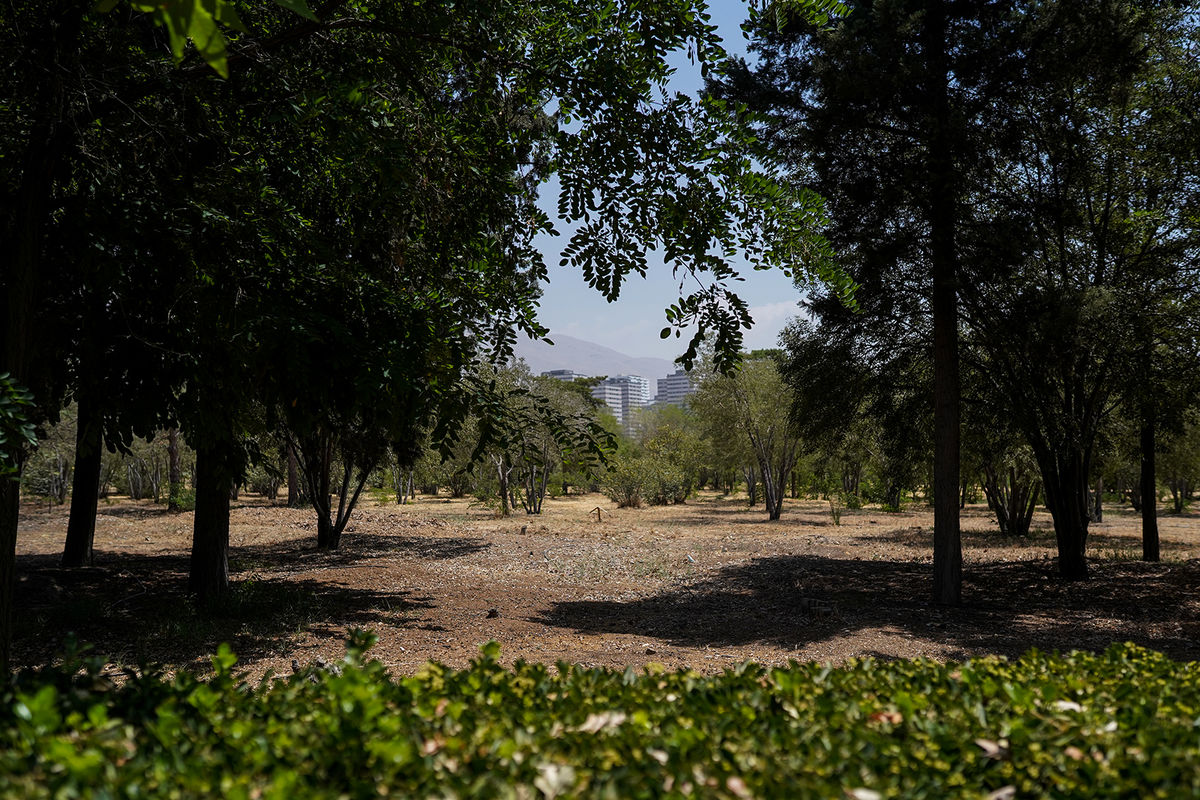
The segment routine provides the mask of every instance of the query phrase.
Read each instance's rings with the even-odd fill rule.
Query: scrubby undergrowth
[[[497,663],[498,647],[489,644],[469,669],[457,671],[432,663],[413,677],[395,678],[363,655],[371,637],[354,637],[343,664],[252,684],[239,679],[227,647],[214,658],[214,678],[133,674],[118,684],[99,676],[100,663],[76,660],[59,669],[23,673],[4,697],[0,747],[0,792],[7,797],[428,797],[851,797],[860,800],[877,797],[1194,796],[1200,792],[1200,668],[1133,645],[1114,646],[1102,655],[1076,653],[1062,657],[1032,652],[1014,662],[984,657],[957,665],[923,661],[854,661],[838,669],[812,663],[771,670],[748,664],[714,677],[650,669],[642,673],[520,663],[510,670]]]

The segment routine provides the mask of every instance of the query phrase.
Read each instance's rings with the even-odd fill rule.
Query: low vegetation
[[[312,796],[597,797],[687,796],[697,793],[712,797],[876,797],[1188,796],[1200,791],[1196,713],[1200,705],[1200,668],[1133,645],[1115,645],[1102,655],[1029,653],[1015,662],[989,656],[956,665],[924,661],[852,661],[837,669],[810,662],[772,670],[745,664],[712,677],[647,667],[644,673],[518,662],[511,671],[498,664],[499,646],[490,643],[465,671],[430,663],[413,677],[394,678],[364,654],[373,637],[354,633],[342,664],[301,668],[288,678],[249,683],[234,673],[236,657],[225,647],[215,657],[212,679],[130,672],[120,685],[101,677],[99,661],[69,659],[63,667],[22,674],[6,699],[0,730],[0,790],[7,797],[280,797]]]

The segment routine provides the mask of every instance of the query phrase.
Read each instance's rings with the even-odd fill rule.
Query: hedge
[[[0,795],[7,797],[377,798],[382,797],[757,797],[870,798],[1200,796],[1200,675],[1196,663],[1180,663],[1132,644],[1118,645],[1101,654],[1074,653],[1060,657],[1032,652],[1015,661],[985,657],[955,665],[925,661],[852,661],[841,667],[804,663],[774,670],[748,664],[715,676],[650,668],[638,673],[523,663],[507,668],[497,662],[499,647],[489,643],[468,669],[454,670],[432,662],[412,677],[395,677],[364,655],[370,636],[356,633],[342,665],[251,684],[233,672],[236,660],[225,646],[214,656],[214,676],[134,674],[117,683],[101,677],[98,659],[18,676],[3,697],[0,751]]]

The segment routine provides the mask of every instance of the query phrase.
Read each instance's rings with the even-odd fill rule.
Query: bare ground
[[[276,507],[254,497],[234,505],[230,557],[236,589],[215,615],[199,615],[184,591],[192,517],[139,501],[101,502],[97,526],[95,567],[71,571],[57,567],[66,527],[66,509],[25,505],[18,542],[17,625],[14,654],[17,665],[43,664],[61,650],[69,630],[120,667],[150,662],[201,671],[219,642],[230,641],[251,673],[290,672],[292,660],[339,659],[348,630],[369,627],[380,636],[374,655],[397,672],[411,672],[430,659],[463,667],[488,639],[500,642],[505,660],[564,661],[621,668],[651,662],[712,672],[746,660],[779,664],[791,659],[840,661],[852,657],[959,659],[989,653],[1013,655],[1029,649],[1104,649],[1110,642],[1131,640],[1190,661],[1200,657],[1200,515],[1162,516],[1163,562],[1141,563],[1139,520],[1130,512],[1111,507],[1088,539],[1093,579],[1069,584],[1057,578],[1050,518],[1039,512],[1029,538],[1006,541],[983,506],[964,511],[964,606],[948,610],[929,603],[932,514],[924,507],[893,515],[870,509],[844,512],[841,526],[833,525],[827,504],[790,500],[779,523],[737,501],[706,494],[675,508],[619,509],[598,495],[547,501],[543,515],[500,518],[469,501],[427,498],[408,506],[363,502],[335,553],[316,551],[313,512]]]

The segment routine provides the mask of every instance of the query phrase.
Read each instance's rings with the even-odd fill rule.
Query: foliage
[[[751,45],[760,57],[755,69],[735,70],[722,96],[743,101],[771,118],[761,129],[773,148],[830,201],[829,237],[859,287],[857,318],[819,295],[812,300],[822,338],[837,346],[846,339],[874,365],[903,360],[926,363],[938,340],[930,330],[931,276],[947,251],[954,253],[950,295],[961,303],[961,315],[951,328],[962,334],[962,357],[974,380],[1033,450],[1055,526],[1062,575],[1086,578],[1087,494],[1096,439],[1117,394],[1162,401],[1164,364],[1190,364],[1183,372],[1195,375],[1194,310],[1200,253],[1197,111],[1197,21],[1194,3],[1080,5],[1070,2],[1015,4],[875,0],[856,3],[835,26],[764,26]],[[932,208],[942,207],[943,238],[937,238]],[[958,429],[955,421],[934,431],[936,439]]]
[[[1187,504],[1191,499],[1195,488],[1200,482],[1200,407],[1187,410],[1183,424],[1178,432],[1170,436],[1158,465],[1159,471],[1171,492],[1173,508],[1176,513],[1182,513]]]
[[[238,16],[234,4],[228,0],[108,0],[101,0],[96,6],[96,11],[109,12],[125,2],[133,10],[150,14],[154,22],[162,26],[167,33],[170,49],[177,62],[183,60],[186,43],[191,42],[203,60],[213,69],[223,76],[228,77],[227,39],[221,27],[244,32],[246,28]],[[277,5],[290,9],[308,20],[317,21],[305,0],[273,0]]]
[[[621,508],[639,508],[643,505],[646,481],[644,475],[645,465],[642,459],[634,456],[619,457],[602,479],[602,491]]]
[[[36,436],[33,424],[29,421],[28,416],[33,404],[32,394],[26,389],[12,381],[9,373],[0,373],[0,480],[18,477],[21,450],[36,446]]]
[[[342,664],[251,685],[232,672],[237,658],[225,646],[215,655],[212,679],[132,673],[120,686],[101,676],[96,660],[20,676],[0,710],[0,790],[6,797],[131,796],[226,797],[448,796],[639,797],[647,796],[776,797],[1191,796],[1200,790],[1195,717],[1200,701],[1200,667],[1131,645],[1115,645],[1103,654],[1027,655],[1016,661],[985,657],[956,665],[923,661],[852,661],[840,669],[812,662],[773,670],[746,664],[712,677],[647,667],[646,673],[518,663],[510,671],[497,662],[499,646],[488,643],[468,670],[454,670],[431,662],[414,676],[395,678],[362,654],[370,639],[358,634]]]
[[[732,437],[736,439],[738,449],[761,476],[769,519],[776,520],[780,517],[787,482],[800,457],[800,442],[792,422],[792,396],[780,373],[777,354],[771,353],[745,359],[734,374],[726,375],[710,370],[704,374],[689,404],[704,423],[706,434],[712,441],[725,441]]]

